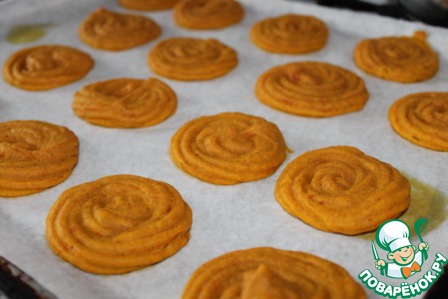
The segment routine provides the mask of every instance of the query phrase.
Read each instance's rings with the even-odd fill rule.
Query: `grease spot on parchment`
[[[42,38],[46,35],[46,29],[52,25],[46,24],[35,24],[33,25],[19,25],[15,27],[11,28],[11,29],[6,39],[11,43],[16,44],[28,43],[36,41]]]
[[[444,194],[428,184],[426,184],[417,179],[402,173],[409,181],[411,185],[411,200],[409,208],[397,219],[402,220],[407,223],[411,231],[411,237],[416,237],[413,226],[416,220],[420,218],[426,218],[430,221],[423,234],[424,235],[432,230],[442,223],[446,219],[448,218],[448,213],[447,209],[448,197]],[[367,233],[357,236],[370,241],[375,238],[375,231]]]

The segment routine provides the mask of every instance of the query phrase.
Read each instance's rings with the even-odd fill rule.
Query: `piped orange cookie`
[[[244,15],[244,10],[242,6],[238,1],[232,0],[181,0],[175,5],[173,12],[173,16],[176,23],[179,26],[190,29],[220,29],[240,22]]]
[[[210,260],[198,268],[192,275],[183,292],[182,299],[203,299],[226,298],[255,299],[263,298],[276,299],[325,298],[328,299],[366,299],[367,297],[363,289],[350,275],[344,268],[332,262],[308,253],[284,250],[266,247],[261,247],[231,252]]]
[[[186,81],[199,80],[207,80],[222,76],[231,71],[238,63],[238,59],[236,51],[215,39],[183,38],[179,37],[167,39],[158,43],[148,54],[148,63],[150,68],[159,75],[167,78]]]
[[[202,117],[189,121],[176,132],[171,141],[170,154],[174,163],[181,169],[195,177],[207,182],[220,185],[228,185],[257,180],[272,175],[286,158],[286,145],[281,133],[276,125],[259,117],[238,113],[223,113],[215,115]]]
[[[325,23],[316,17],[303,15],[287,14],[278,17],[266,19],[258,22],[251,28],[250,35],[252,42],[263,50],[270,52],[284,54],[302,54],[317,51],[323,48],[327,42],[329,31]]]
[[[79,145],[79,141],[76,135],[68,129],[64,127],[41,121],[27,120],[29,121],[18,120],[0,123],[0,196],[9,197],[21,196],[39,192],[56,185],[65,180],[72,172],[78,161]]]
[[[177,97],[173,90],[167,85],[158,79],[152,78],[145,80],[122,78],[93,83],[86,86],[76,93],[72,105],[73,109],[78,116],[88,122],[99,126],[121,128],[134,128],[150,126],[160,123],[170,116],[175,112],[177,105]]]
[[[173,186],[166,183],[131,175],[115,175],[102,178],[93,182],[81,184],[65,191],[52,206],[46,221],[46,236],[51,249],[58,255],[75,266],[87,272],[98,274],[117,274],[129,272],[140,269],[159,262],[173,255],[186,245],[190,237],[190,229],[192,222],[192,213],[190,208]]]
[[[171,9],[178,1],[179,0],[118,0],[119,4],[123,7],[130,9],[138,10],[151,11],[155,11]]]
[[[145,44],[156,38],[160,35],[161,31],[160,27],[152,20],[144,16],[133,15],[129,14],[121,14],[110,11],[103,8],[99,8],[89,15],[80,26],[78,30],[79,38],[85,43],[94,48],[113,51],[118,51],[127,49]]]
[[[66,46],[54,45],[49,46],[39,46],[23,49],[11,55],[5,63],[3,69],[3,74],[5,81],[21,89],[35,91],[48,90],[68,84],[81,79],[91,70],[94,64],[93,60],[89,55],[74,48]]]
[[[374,230],[387,220],[398,217],[410,206],[410,185],[407,179],[390,165],[367,155],[356,148],[348,146],[335,146],[307,152],[301,155],[287,165],[278,179],[275,190],[275,196],[277,200],[286,211],[293,216],[320,230],[349,235],[355,235]]]
[[[440,151],[448,151],[448,92],[424,92],[408,95],[398,100],[393,104],[389,110],[389,120],[393,128],[400,136],[417,145],[430,149]]]
[[[356,47],[354,53],[354,58],[355,62],[359,68],[368,74],[388,80],[403,83],[412,83],[426,80],[434,76],[438,72],[439,63],[437,53],[434,52],[426,40],[427,36],[425,32],[418,31],[411,37],[402,36],[400,37],[386,37],[374,39],[366,39],[359,42]]]
[[[302,116],[319,117],[328,117],[351,112],[359,110],[363,108],[369,96],[363,80],[354,73],[350,71],[337,66],[326,63],[318,62],[295,62],[272,68],[261,75],[257,81],[255,89],[255,93],[258,99],[263,103],[271,107],[285,112]]]

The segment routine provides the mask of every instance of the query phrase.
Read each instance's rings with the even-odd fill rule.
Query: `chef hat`
[[[409,228],[406,223],[400,220],[392,220],[382,225],[377,231],[376,234],[376,239],[377,243],[381,248],[390,252],[393,252],[400,248],[413,245],[409,241],[410,233]]]

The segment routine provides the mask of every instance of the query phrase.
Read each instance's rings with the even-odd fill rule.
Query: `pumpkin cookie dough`
[[[3,74],[5,81],[21,89],[35,91],[48,90],[69,84],[82,78],[92,69],[94,62],[89,55],[76,49],[66,46],[52,45],[46,46],[38,46],[21,50],[11,55],[5,63],[3,69]]]
[[[70,188],[62,194],[51,208],[46,221],[46,236],[51,249],[65,260],[84,271],[96,274],[120,274],[140,269],[161,261],[173,255],[186,245],[190,237],[190,229],[192,222],[192,213],[190,208],[173,186],[166,183],[131,175],[115,175],[102,178],[93,182],[83,184]]]
[[[125,8],[137,10],[152,11],[165,10],[173,8],[173,6],[179,1],[177,0],[118,0],[119,4],[123,7]]]
[[[417,145],[430,149],[440,151],[448,152],[448,92],[423,92],[406,96],[396,101],[389,110],[389,120],[393,128],[400,136]]]
[[[366,155],[356,148],[348,146],[335,146],[307,152],[298,157],[286,166],[278,179],[275,190],[275,197],[284,209],[293,216],[320,230],[349,235],[355,235],[374,230],[384,221],[398,217],[410,206],[410,183],[394,168],[388,164]]]
[[[79,141],[76,135],[68,129],[64,127],[41,121],[27,120],[18,120],[0,123],[0,196],[7,197],[13,197],[31,194],[39,192],[56,185],[65,180],[71,173],[78,161]]]
[[[363,289],[350,275],[344,268],[332,262],[308,253],[284,250],[266,247],[261,247],[231,252],[210,260],[198,268],[192,275],[183,292],[182,299],[190,299],[239,298],[243,299],[264,298],[298,299],[303,298],[352,299],[366,299],[367,297]]]
[[[221,29],[240,22],[244,15],[244,10],[242,6],[238,1],[232,0],[180,0],[174,8],[173,13],[174,20],[178,26],[190,29]]]
[[[318,51],[324,47],[328,38],[329,31],[324,22],[312,16],[290,14],[266,19],[258,22],[251,28],[250,35],[252,42],[263,50],[270,52],[284,54],[301,54]]]
[[[273,108],[289,113],[302,116],[317,117],[328,117],[360,110],[363,108],[369,96],[363,80],[354,73],[340,67],[326,63],[325,62],[296,62],[278,66],[271,69],[260,76],[256,84],[255,93],[258,99],[263,103]]]
[[[286,158],[286,145],[281,133],[276,125],[262,118],[235,112],[236,113],[225,113],[209,116],[205,116],[189,121],[176,132],[171,141],[170,154],[173,161],[179,168],[199,179],[211,183],[221,185],[229,185],[256,180],[267,177],[273,174]]]
[[[223,76],[232,70],[238,63],[237,52],[231,48],[214,39],[183,38],[179,37],[167,39],[157,44],[148,54],[148,63],[150,68],[159,75],[167,78],[186,81],[199,80],[206,80]]]
[[[128,49],[145,44],[156,38],[160,35],[161,31],[160,27],[152,20],[146,17],[142,16],[127,14],[121,14],[110,11],[103,8],[98,8],[85,19],[78,29],[79,39],[91,47],[104,50],[117,51]]]
[[[354,60],[358,67],[365,72],[371,75],[388,80],[403,83],[410,83],[422,81],[429,79],[437,73],[439,65],[438,56],[426,41],[426,33],[421,31],[416,31],[412,37],[387,37],[363,40],[357,44],[354,53]]]
[[[122,78],[93,83],[84,87],[75,94],[72,107],[76,114],[81,118],[92,124],[106,127],[123,128],[134,128],[150,126],[157,124],[163,121],[175,112],[177,105],[177,97],[173,90],[167,85],[158,79],[152,78],[145,80]]]

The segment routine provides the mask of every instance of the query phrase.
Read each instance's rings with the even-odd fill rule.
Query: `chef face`
[[[410,263],[414,260],[415,252],[415,246],[406,246],[388,254],[388,258],[391,260],[394,260],[395,263],[399,265],[406,265]]]

